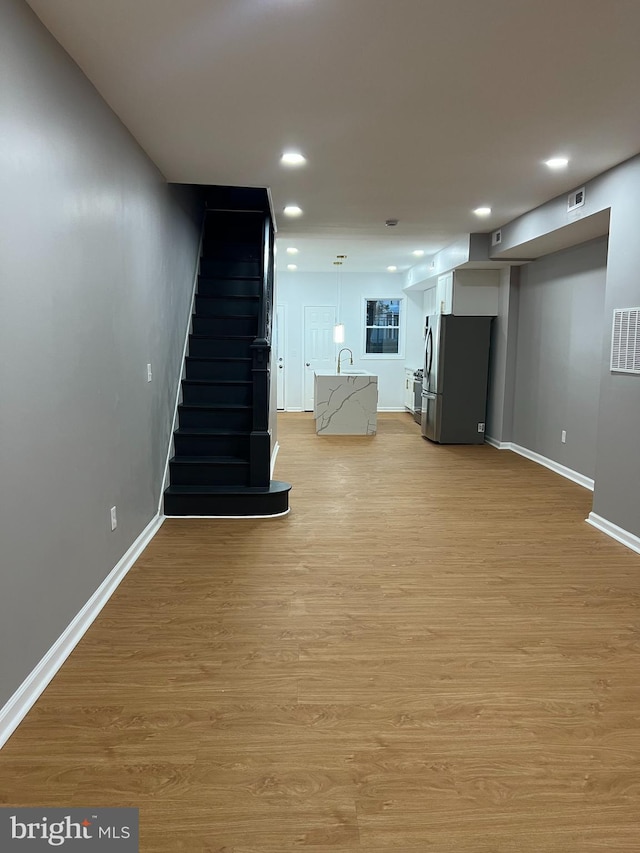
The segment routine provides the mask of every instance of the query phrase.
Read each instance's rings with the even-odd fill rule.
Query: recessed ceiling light
[[[298,254],[299,250],[297,248],[293,247],[288,247],[286,250],[287,254],[294,255]]]
[[[561,169],[567,167],[569,161],[568,158],[562,157],[555,157],[545,161],[545,165],[552,169]]]
[[[416,257],[420,257],[424,256],[425,253],[424,250],[416,250],[411,253]]]
[[[391,265],[387,267],[387,270],[390,272],[396,272],[397,270],[397,266],[393,265]]]
[[[482,206],[477,208],[473,211],[475,215],[482,217],[489,216],[492,212],[490,207]]]
[[[298,166],[304,164],[306,161],[306,159],[301,153],[294,151],[283,152],[281,159],[281,162],[286,165]]]
[[[303,211],[299,206],[295,205],[287,205],[284,209],[284,214],[291,217],[297,217],[301,215]]]
[[[287,270],[292,271],[296,271],[298,268],[296,264],[288,264],[287,266]]]

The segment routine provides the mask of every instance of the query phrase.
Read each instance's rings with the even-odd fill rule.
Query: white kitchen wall
[[[379,408],[404,410],[403,401],[404,375],[405,364],[415,370],[422,365],[422,293],[405,293],[402,289],[402,277],[397,274],[342,273],[339,306],[337,274],[333,272],[322,273],[288,272],[278,273],[277,289],[279,305],[285,306],[286,326],[284,333],[286,358],[285,375],[285,407],[289,410],[301,410],[303,405],[304,351],[304,306],[336,306],[339,321],[345,323],[345,344],[335,345],[336,356],[342,345],[352,349],[354,356],[354,368],[378,374]],[[399,358],[376,357],[364,357],[364,299],[368,298],[401,298],[403,302],[402,338],[404,339],[403,356]]]

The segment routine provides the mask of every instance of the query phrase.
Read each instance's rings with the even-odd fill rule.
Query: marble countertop
[[[340,373],[329,370],[315,370],[314,372],[316,376],[330,376],[334,377],[351,376],[375,376],[377,375],[367,371],[342,369]]]

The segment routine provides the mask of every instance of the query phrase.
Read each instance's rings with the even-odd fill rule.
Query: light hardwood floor
[[[640,557],[585,524],[591,493],[514,454],[485,447],[438,447],[425,442],[408,414],[382,414],[377,437],[316,437],[310,415],[281,416],[277,477],[293,482],[290,516],[274,520],[168,520],[54,681],[0,755],[0,803],[18,805],[139,806],[143,852],[280,853],[305,847],[317,853],[606,853],[638,853],[640,842]]]

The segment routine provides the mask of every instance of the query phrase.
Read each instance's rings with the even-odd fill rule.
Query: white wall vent
[[[640,307],[614,310],[610,371],[615,372],[640,374]]]
[[[585,186],[568,195],[567,212],[571,211],[584,205],[585,203]]]
[[[492,235],[492,246],[495,246],[501,243],[502,239],[502,234],[501,229],[494,231]]]

